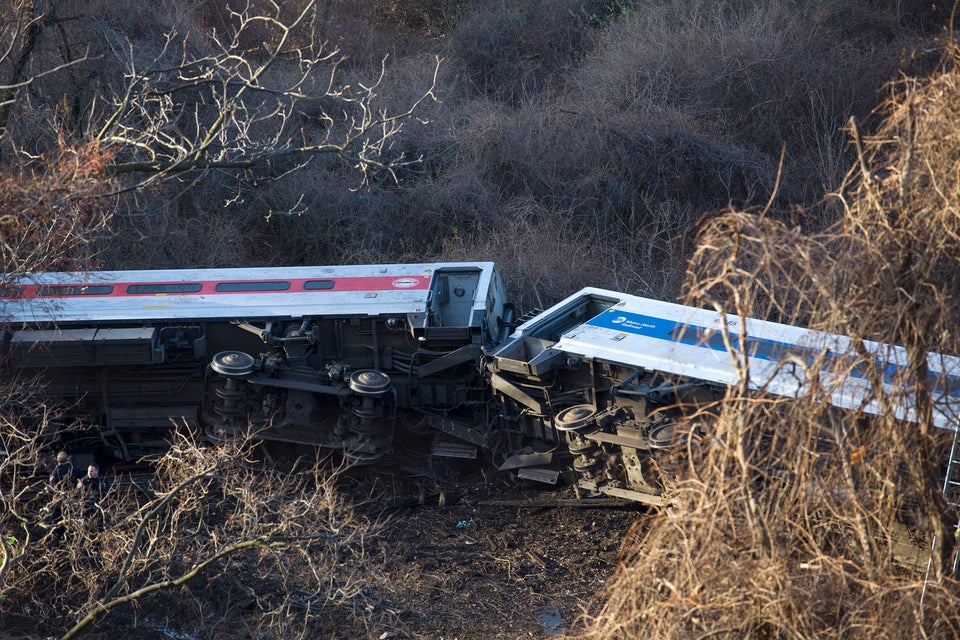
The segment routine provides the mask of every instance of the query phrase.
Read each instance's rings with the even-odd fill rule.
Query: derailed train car
[[[134,458],[156,450],[173,421],[197,424],[215,438],[250,429],[263,439],[339,449],[352,459],[374,461],[391,451],[395,439],[403,433],[430,434],[433,454],[468,455],[488,440],[490,400],[479,365],[482,350],[500,340],[511,313],[497,269],[493,263],[440,263],[432,264],[69,273],[38,274],[17,279],[0,291],[6,366],[14,376],[40,377],[49,395],[72,407],[68,415],[87,426],[117,458]]]
[[[8,375],[42,379],[47,393],[71,408],[66,418],[80,423],[100,454],[131,460],[161,448],[172,423],[196,424],[216,439],[248,431],[263,439],[341,450],[349,459],[371,463],[410,456],[474,457],[489,453],[500,468],[536,482],[573,484],[588,495],[606,495],[657,505],[662,503],[661,451],[683,445],[691,433],[709,434],[711,409],[730,386],[744,381],[757,392],[790,397],[803,393],[813,378],[834,405],[873,414],[882,411],[872,387],[879,379],[886,388],[885,402],[904,421],[916,419],[903,349],[866,341],[856,344],[844,337],[588,287],[516,326],[494,263],[438,263],[434,264],[40,274],[16,279],[0,291],[4,363]],[[960,358],[930,354],[928,363],[936,426],[955,430],[960,409]]]
[[[551,483],[564,476],[591,495],[604,494],[656,505],[662,504],[660,452],[683,445],[690,435],[709,436],[712,408],[730,386],[745,383],[750,391],[776,396],[799,397],[813,383],[831,405],[877,415],[883,411],[874,387],[883,386],[884,405],[904,421],[916,421],[915,394],[905,349],[864,340],[858,344],[842,336],[587,287],[519,326],[489,361],[492,391],[499,401],[502,430],[536,438],[539,446],[529,453],[513,456],[503,466],[517,469],[520,476]],[[928,353],[927,366],[933,403],[932,420],[937,427],[956,430],[960,413],[960,358]]]

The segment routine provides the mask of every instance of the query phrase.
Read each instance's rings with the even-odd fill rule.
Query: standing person
[[[70,455],[65,451],[60,451],[57,455],[56,459],[57,465],[53,470],[49,477],[49,485],[52,487],[65,490],[70,488],[79,475],[75,467],[72,462]]]
[[[77,482],[77,488],[81,494],[81,516],[86,517],[94,517],[99,523],[99,527],[102,531],[104,520],[104,515],[102,502],[107,493],[108,487],[107,481],[100,476],[98,464],[90,464],[87,469],[87,474]]]
[[[73,491],[73,483],[79,476],[69,454],[65,451],[59,451],[56,457],[56,465],[48,479],[48,489],[51,494],[50,502],[43,507],[43,525],[51,529],[55,540],[62,536],[63,528],[61,522],[64,515],[64,508],[68,505],[65,501],[68,497],[68,493]]]

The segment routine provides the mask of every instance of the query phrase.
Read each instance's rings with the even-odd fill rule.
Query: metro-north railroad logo
[[[392,286],[395,288],[411,288],[417,286],[418,280],[414,278],[400,278],[392,282]]]
[[[626,317],[621,315],[614,318],[610,321],[613,324],[620,324],[624,323],[627,319]]]

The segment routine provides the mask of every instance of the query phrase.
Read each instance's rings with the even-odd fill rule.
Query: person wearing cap
[[[59,538],[63,531],[61,523],[65,507],[69,503],[75,480],[80,476],[72,462],[71,457],[66,451],[60,451],[56,457],[56,465],[48,479],[48,486],[51,493],[51,501],[43,507],[43,525],[47,527],[52,528],[55,538]]]
[[[70,455],[65,451],[60,451],[57,455],[56,459],[57,465],[53,470],[49,477],[49,485],[58,489],[69,489],[72,485],[79,475],[72,462]]]

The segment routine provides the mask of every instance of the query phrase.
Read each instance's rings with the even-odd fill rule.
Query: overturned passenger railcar
[[[535,438],[533,449],[504,461],[503,468],[517,468],[519,476],[550,483],[565,475],[585,492],[620,497],[655,505],[662,504],[662,450],[684,445],[688,438],[710,434],[711,409],[731,385],[744,384],[749,391],[793,398],[807,391],[812,383],[832,405],[871,414],[883,413],[877,387],[882,386],[883,405],[904,421],[917,421],[912,375],[904,348],[866,341],[855,342],[842,336],[588,287],[523,323],[493,353],[488,364],[492,393],[497,397],[503,433]],[[927,364],[935,427],[956,430],[960,413],[960,358],[928,353]]]
[[[489,440],[491,427],[490,400],[479,364],[482,350],[500,340],[511,313],[496,266],[490,262],[355,266],[51,273],[26,276],[8,283],[0,294],[7,366],[14,376],[40,376],[49,395],[72,407],[70,416],[86,425],[117,458],[134,458],[163,446],[163,436],[174,421],[202,425],[212,437],[250,429],[264,439],[339,449],[355,460],[376,460],[390,451],[399,433],[429,434],[434,452],[471,456]]]

